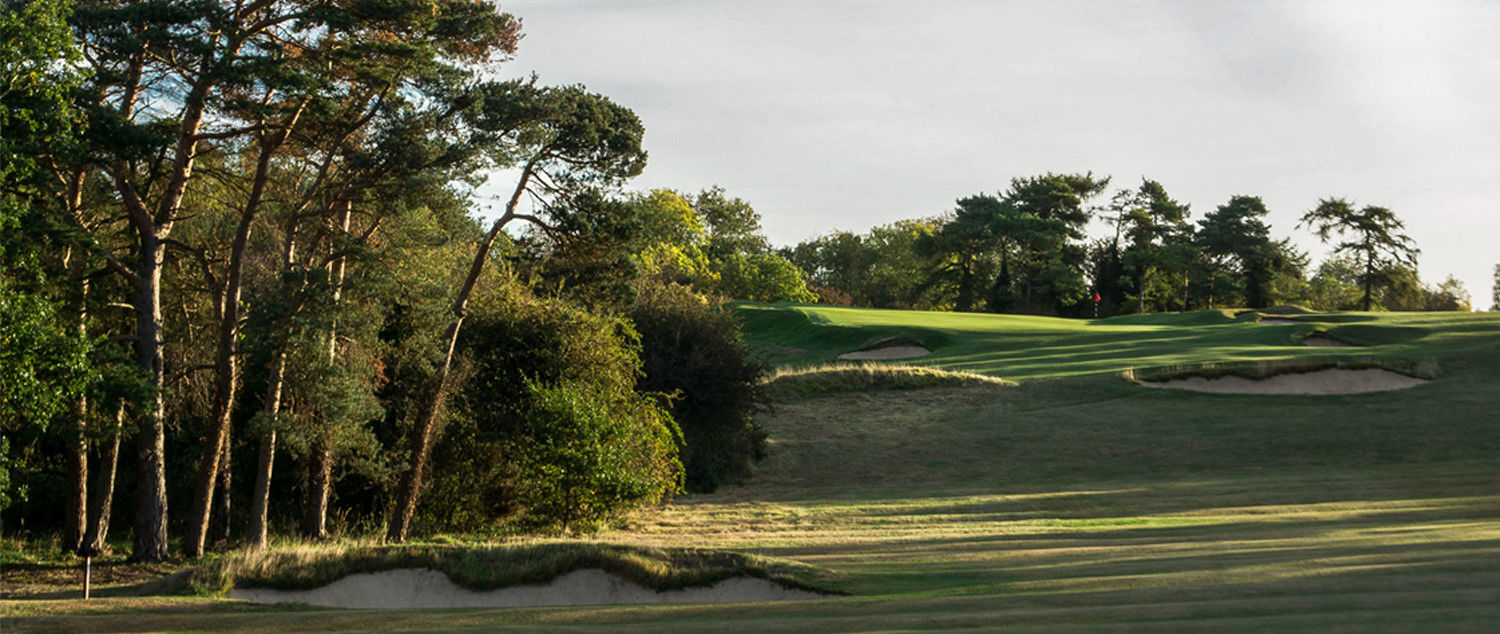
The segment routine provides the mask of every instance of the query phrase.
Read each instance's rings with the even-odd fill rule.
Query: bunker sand
[[[846,360],[890,360],[916,358],[930,354],[931,350],[919,342],[900,337],[894,337],[878,341],[859,350],[838,355],[837,359]]]
[[[788,588],[764,579],[744,577],[725,579],[710,586],[661,591],[641,586],[599,569],[581,569],[562,575],[547,584],[516,586],[484,591],[469,590],[454,583],[443,573],[428,569],[399,569],[379,572],[353,574],[320,588],[290,591],[259,588],[234,588],[227,597],[258,603],[303,603],[325,607],[390,609],[408,608],[520,607],[613,604],[759,602],[824,599],[830,597],[814,592]]]
[[[1262,379],[1250,379],[1233,375],[1211,378],[1196,376],[1160,381],[1135,381],[1140,385],[1152,388],[1182,389],[1202,392],[1236,394],[1319,395],[1352,394],[1405,389],[1428,383],[1424,380],[1381,369],[1353,369],[1331,368],[1312,372],[1279,374]]]

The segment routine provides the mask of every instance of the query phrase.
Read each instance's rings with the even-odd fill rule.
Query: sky
[[[872,226],[950,211],[959,197],[1005,190],[1011,178],[1051,172],[1091,172],[1112,177],[1112,190],[1156,179],[1199,218],[1234,195],[1260,195],[1269,208],[1273,238],[1290,236],[1319,261],[1328,250],[1296,220],[1331,195],[1393,209],[1421,250],[1420,275],[1430,284],[1455,275],[1472,294],[1476,310],[1490,307],[1493,267],[1500,262],[1500,36],[1500,3],[1488,0],[1219,2],[1172,1],[726,1],[522,0],[501,6],[523,20],[524,38],[514,59],[500,67],[502,76],[537,75],[545,85],[582,84],[635,111],[645,124],[649,166],[629,187],[695,191],[717,184],[754,205],[773,244],[788,245],[835,230],[866,231]],[[492,191],[509,190],[511,177],[496,174]]]

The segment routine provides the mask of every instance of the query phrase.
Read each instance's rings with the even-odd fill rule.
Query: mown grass
[[[1014,628],[1040,632],[1237,631],[1492,631],[1500,614],[1500,315],[1288,314],[1297,324],[1258,324],[1259,312],[1217,311],[1084,322],[984,315],[903,315],[896,311],[821,312],[797,307],[801,321],[805,341],[779,339],[775,329],[752,332],[788,377],[880,336],[944,342],[915,366],[1018,379],[1016,387],[946,382],[922,389],[866,389],[881,379],[811,378],[821,386],[780,402],[765,420],[771,454],[747,485],[684,499],[585,542],[647,550],[683,548],[733,552],[827,570],[850,596],[820,601],[768,604],[589,606],[495,610],[326,610],[196,599],[0,602],[7,627],[56,630],[565,629],[602,626],[625,631],[783,630],[830,631]],[[1326,362],[1426,369],[1437,380],[1408,390],[1352,395],[1229,395],[1143,388],[1119,376],[1126,368],[1297,367]],[[1384,343],[1333,351],[1295,346],[1296,334],[1353,325],[1400,329],[1371,332]],[[946,339],[914,337],[930,326]],[[904,369],[893,382],[917,381]]]
[[[1167,314],[1130,315],[1097,320],[1076,320],[1029,316],[866,309],[804,305],[745,304],[735,306],[745,325],[747,340],[776,366],[809,366],[832,362],[838,355],[859,348],[860,343],[898,335],[922,342],[934,352],[907,364],[989,375],[1019,381],[1120,372],[1132,368],[1178,367],[1297,360],[1348,362],[1366,359],[1420,361],[1485,349],[1496,350],[1500,342],[1500,315],[1489,313],[1278,313],[1259,311],[1209,310]],[[1363,347],[1323,348],[1303,346],[1301,340],[1318,331]],[[1258,324],[1263,314],[1294,321],[1290,324]]]

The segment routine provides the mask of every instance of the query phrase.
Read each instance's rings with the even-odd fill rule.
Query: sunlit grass
[[[766,308],[761,340],[780,346],[778,376],[805,383],[766,415],[771,453],[747,485],[680,499],[589,539],[473,543],[462,537],[418,547],[480,552],[461,567],[497,580],[515,565],[493,551],[565,545],[580,552],[726,552],[827,574],[849,596],[822,601],[748,605],[587,606],[499,610],[346,611],[159,598],[0,603],[0,616],[24,629],[559,629],[588,626],[647,632],[716,630],[849,631],[1020,627],[1036,631],[1491,631],[1500,614],[1500,316],[1288,312],[1298,324],[1256,324],[1257,314],[1219,311],[1087,321],[1040,318],[799,307],[800,321]],[[1367,364],[1400,368],[1436,379],[1408,391],[1319,397],[1202,394],[1144,389],[1119,376],[1128,368],[1252,368],[1278,371],[1321,363]],[[288,553],[246,565],[237,575],[275,576],[254,569],[316,571],[320,562],[396,558],[375,541],[322,547],[285,543]],[[934,354],[906,367],[823,365],[834,354],[883,336],[907,336],[934,348]],[[1371,347],[1333,352],[1294,345],[1307,331],[1340,329],[1371,342]],[[1018,379],[1005,387],[942,370]]]

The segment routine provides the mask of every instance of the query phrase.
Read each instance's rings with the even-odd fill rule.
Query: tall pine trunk
[[[77,426],[76,435],[70,439],[67,466],[68,491],[65,503],[64,536],[66,549],[77,552],[84,544],[87,520],[89,463],[88,458],[89,445],[87,435],[88,400],[86,395],[80,395],[73,404],[71,415]],[[81,280],[77,319],[77,331],[80,339],[87,339],[87,307],[88,279]]]
[[[141,418],[141,429],[138,435],[138,468],[135,527],[132,559],[139,561],[162,561],[168,556],[166,479],[165,472],[165,433],[163,343],[161,304],[161,270],[165,247],[154,231],[140,235],[139,260],[136,273],[138,277],[134,298],[137,361],[146,372],[152,390]]]
[[[255,483],[252,493],[246,531],[246,547],[252,551],[264,549],[268,543],[268,506],[277,440],[276,424],[281,412],[287,357],[286,343],[285,339],[271,361],[262,411],[264,428],[261,435],[256,465]],[[294,218],[287,227],[283,255],[282,272],[290,271],[296,256],[296,222]]]
[[[230,514],[232,510],[232,454],[233,428],[231,424],[230,432],[225,435],[224,443],[220,450],[222,463],[220,467],[209,531],[208,542],[218,549],[227,547],[231,538],[231,529]]]
[[[304,536],[310,539],[320,540],[327,539],[326,516],[331,486],[332,456],[325,443],[317,443],[310,450],[306,460],[307,479],[306,484],[306,497],[303,508],[302,529]]]
[[[314,539],[327,539],[326,516],[331,493],[334,458],[329,437],[325,434],[312,443],[309,456],[307,498],[304,506],[303,529],[305,536]],[[337,362],[337,313],[342,297],[342,290],[346,267],[346,258],[340,254],[329,262],[329,276],[331,284],[331,306],[335,316],[328,334],[327,345],[327,360],[330,366]],[[348,235],[352,212],[352,200],[345,198],[339,202],[339,217],[337,223],[341,235]]]
[[[230,445],[231,418],[240,381],[238,361],[239,318],[245,253],[253,225],[270,178],[269,174],[271,159],[297,120],[299,114],[293,114],[290,121],[273,136],[263,137],[249,194],[240,215],[240,222],[231,248],[221,297],[222,301],[215,366],[216,376],[213,418],[202,449],[185,547],[188,557],[197,557],[202,555],[209,525],[211,505],[225,447]]]

